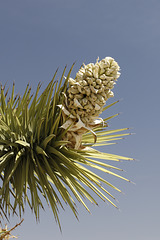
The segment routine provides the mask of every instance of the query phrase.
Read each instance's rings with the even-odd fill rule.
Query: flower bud
[[[90,96],[91,91],[90,87],[84,87],[85,92],[87,96]]]
[[[72,78],[69,78],[68,82],[69,80],[69,84],[70,84],[72,85],[76,83],[76,80]]]
[[[96,82],[92,82],[93,87],[95,87],[96,86]]]
[[[100,71],[100,75],[104,74],[105,72],[105,68],[101,68]]]
[[[95,104],[95,110],[100,110],[100,106],[97,104]]]
[[[75,97],[74,99],[74,106],[80,108],[82,108],[83,110],[83,108],[79,102]]]
[[[93,69],[93,75],[95,78],[99,78],[98,77],[99,65],[98,67],[98,65],[94,67],[96,68]]]
[[[96,82],[97,84],[101,85],[102,84],[102,80],[101,79],[97,79]]]
[[[87,82],[88,81],[83,80],[82,82],[83,86],[89,85],[87,83]]]
[[[107,79],[106,78],[106,74],[102,74],[101,76],[100,74],[100,79],[103,80]]]
[[[71,85],[70,92],[70,93],[75,94],[79,93],[78,89],[74,84],[72,87]]]
[[[110,98],[110,97],[114,97],[114,93],[109,89],[107,93],[107,97]]]
[[[92,77],[93,73],[92,75],[92,71],[89,70],[91,69],[87,69],[85,73],[86,76],[91,77]]]
[[[98,93],[98,90],[96,89],[92,86],[90,86],[91,91],[94,93]]]
[[[83,98],[81,101],[81,102],[83,106],[87,104],[88,102],[87,98]]]
[[[76,80],[78,81],[83,80],[83,73],[79,71],[76,75]]]

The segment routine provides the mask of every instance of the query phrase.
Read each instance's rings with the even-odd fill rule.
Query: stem
[[[3,234],[2,235],[1,237],[0,235],[0,240],[3,240],[5,236],[10,235],[11,230],[12,231],[20,225],[21,225],[21,224],[24,220],[23,218],[20,223],[17,224],[12,228],[8,231],[7,231]]]

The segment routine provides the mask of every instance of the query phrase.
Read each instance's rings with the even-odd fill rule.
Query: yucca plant
[[[44,199],[52,209],[55,219],[60,226],[59,216],[58,218],[59,207],[64,208],[64,202],[70,207],[77,219],[76,200],[83,204],[85,208],[89,211],[88,207],[86,206],[85,199],[97,205],[94,195],[91,195],[87,189],[91,189],[93,193],[99,196],[103,201],[107,201],[116,207],[114,202],[115,198],[104,188],[103,184],[120,192],[122,191],[89,169],[91,167],[128,181],[130,181],[110,170],[122,170],[101,160],[109,161],[132,160],[131,158],[124,157],[113,154],[103,153],[95,149],[94,146],[110,145],[115,140],[121,139],[125,135],[130,133],[118,133],[129,128],[113,130],[107,130],[107,121],[119,114],[102,119],[98,116],[119,101],[104,107],[106,101],[113,96],[112,89],[119,75],[119,67],[113,58],[109,57],[98,61],[94,64],[82,65],[74,80],[70,76],[74,63],[66,76],[66,66],[61,77],[57,82],[57,71],[51,81],[42,93],[39,95],[41,84],[38,84],[35,94],[32,95],[30,86],[28,85],[23,96],[15,95],[15,84],[13,84],[9,98],[8,93],[1,85],[0,104],[0,175],[1,179],[0,198],[0,204],[1,214],[7,216],[11,213],[16,213],[21,216],[25,209],[26,202],[35,214],[36,218],[39,219],[39,211],[43,206]]]

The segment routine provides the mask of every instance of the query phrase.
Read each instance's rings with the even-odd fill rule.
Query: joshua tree
[[[15,95],[14,92],[15,85],[12,86],[10,97],[4,87],[1,87],[0,100],[0,176],[1,180],[0,197],[0,210],[3,217],[8,217],[11,213],[16,213],[21,217],[27,203],[33,211],[37,219],[39,218],[39,209],[43,207],[43,199],[51,206],[56,221],[60,224],[58,213],[59,207],[64,208],[64,202],[70,207],[77,219],[76,200],[83,204],[85,208],[89,211],[84,199],[88,199],[92,203],[97,204],[97,202],[87,189],[91,189],[93,193],[97,195],[103,200],[109,202],[116,207],[114,201],[115,199],[103,185],[121,192],[122,191],[89,169],[91,167],[128,181],[130,181],[111,170],[122,170],[107,163],[107,161],[133,160],[130,158],[124,157],[113,154],[103,153],[92,147],[96,146],[109,145],[123,136],[130,133],[118,133],[129,128],[110,130],[107,129],[107,122],[118,114],[103,119],[98,116],[119,101],[117,101],[105,107],[106,102],[109,98],[114,96],[112,90],[120,74],[119,72],[120,68],[116,61],[111,57],[107,57],[99,61],[82,66],[77,73],[74,79],[70,77],[73,65],[67,74],[65,68],[59,81],[56,80],[57,71],[49,84],[39,97],[40,84],[38,84],[35,94],[31,95],[31,87],[28,85],[23,96]]]

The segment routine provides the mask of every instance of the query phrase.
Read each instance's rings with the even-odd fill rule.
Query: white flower
[[[76,80],[72,78],[69,78],[68,82],[69,80],[69,84],[70,84],[72,85],[76,83]]]
[[[83,108],[79,102],[75,97],[74,99],[74,106],[80,108],[82,108],[83,110]]]
[[[100,74],[100,79],[105,80],[106,78],[106,74],[102,74],[101,76]]]
[[[101,107],[97,104],[95,104],[95,110],[100,110]]]
[[[80,117],[82,121],[86,124],[93,122],[93,117],[99,116],[102,111],[106,101],[110,98],[114,96],[114,94],[111,90],[114,86],[120,74],[119,72],[120,68],[118,64],[112,57],[107,57],[99,61],[99,57],[94,65],[92,62],[87,65],[83,64],[83,65],[79,70],[76,75],[75,79],[69,78],[69,86],[67,90],[66,104],[66,108],[76,119]]]
[[[96,78],[98,78],[98,75],[99,67],[100,66],[96,65],[93,70],[93,76]]]
[[[92,86],[90,86],[90,88],[92,92],[97,94],[98,93],[98,89],[96,89]]]
[[[108,98],[113,97],[114,97],[114,93],[109,89],[107,95]]]

